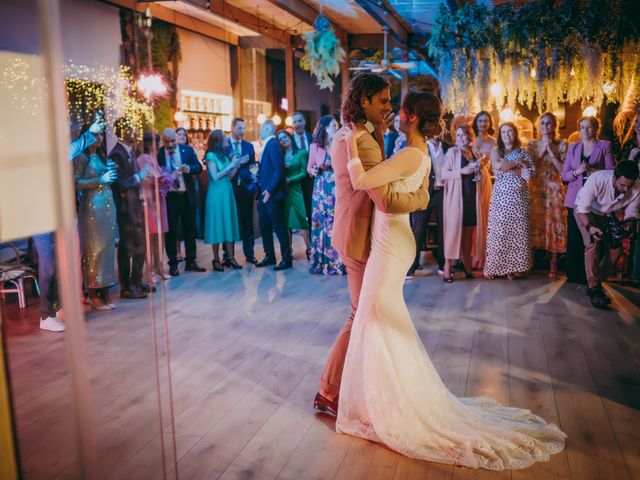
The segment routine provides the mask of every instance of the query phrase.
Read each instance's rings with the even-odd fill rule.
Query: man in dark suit
[[[149,168],[139,169],[132,147],[134,139],[133,130],[128,120],[122,116],[114,124],[114,133],[118,138],[118,142],[110,152],[109,158],[117,164],[117,179],[111,186],[116,207],[119,236],[117,259],[120,285],[121,289],[120,294],[121,298],[146,298],[148,289],[142,284],[142,274],[146,253],[145,223],[143,205],[140,195],[141,191],[141,183],[149,174]]]
[[[258,264],[254,254],[254,240],[253,217],[254,202],[258,188],[257,180],[251,170],[256,168],[255,150],[251,143],[243,139],[245,131],[245,121],[240,118],[234,118],[231,125],[232,129],[227,150],[228,155],[247,159],[247,163],[242,163],[233,179],[233,184],[239,219],[241,235],[243,243],[243,250],[247,263]],[[225,253],[224,265],[232,266]]]
[[[165,235],[165,247],[169,259],[170,275],[175,277],[179,274],[177,256],[177,241],[178,227],[181,223],[186,253],[186,271],[204,272],[206,270],[196,264],[196,240],[195,221],[196,203],[195,176],[202,171],[202,166],[194,149],[187,145],[178,145],[175,131],[169,128],[164,130],[162,136],[163,146],[158,153],[158,164],[163,170],[171,173],[173,181],[172,188],[167,195],[167,203],[168,231]]]
[[[260,267],[276,264],[273,237],[274,229],[279,241],[282,259],[274,269],[279,270],[287,269],[292,267],[292,260],[290,248],[289,235],[284,216],[284,204],[286,196],[286,180],[283,151],[275,137],[276,126],[271,120],[266,120],[260,128],[260,137],[263,143],[258,173],[258,209],[260,228],[265,254],[265,258],[255,266]]]
[[[306,124],[305,118],[301,112],[294,112],[292,118],[294,134],[293,133],[294,140],[293,149],[295,154],[299,150],[305,150],[309,151],[312,140],[312,134],[305,130]],[[306,213],[309,224],[311,226],[312,206],[312,201],[314,182],[314,178],[307,174],[303,179],[301,183],[302,187]]]

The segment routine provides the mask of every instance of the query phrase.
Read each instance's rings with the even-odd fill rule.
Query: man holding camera
[[[640,187],[638,166],[632,161],[621,161],[613,170],[602,170],[591,174],[577,194],[574,214],[585,245],[585,269],[589,288],[587,292],[593,306],[597,308],[605,308],[611,301],[600,284],[607,278],[621,251],[621,239],[635,234],[637,220],[640,216]],[[600,262],[598,258],[598,248],[603,245],[605,252]],[[624,209],[624,219],[621,223],[615,214]]]

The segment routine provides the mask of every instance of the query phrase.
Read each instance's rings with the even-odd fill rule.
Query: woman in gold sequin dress
[[[75,185],[80,195],[78,210],[78,219],[80,239],[82,250],[82,264],[84,280],[89,293],[88,297],[92,308],[99,310],[109,310],[115,307],[109,295],[109,288],[115,284],[115,247],[116,211],[110,184],[116,179],[115,166],[108,163],[102,147],[102,135],[94,134],[96,141],[74,160],[74,173]]]

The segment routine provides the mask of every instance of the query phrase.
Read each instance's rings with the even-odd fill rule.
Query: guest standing
[[[529,142],[527,146],[528,153],[533,162],[536,169],[530,183],[530,189],[532,200],[532,248],[542,249],[551,253],[549,277],[554,279],[557,275],[557,266],[558,254],[566,252],[567,228],[567,213],[564,207],[564,186],[562,182],[562,171],[567,152],[567,142],[557,138],[557,119],[553,113],[547,112],[540,117],[539,123],[540,139]]]
[[[309,246],[309,225],[307,218],[302,183],[308,175],[306,169],[308,157],[308,150],[299,150],[294,153],[292,136],[285,130],[281,130],[277,133],[276,137],[284,153],[284,162],[286,175],[287,193],[284,205],[285,221],[290,234],[291,240],[291,230],[299,230],[305,244],[307,260],[309,260],[310,251]]]
[[[437,245],[434,254],[438,267],[439,273],[443,273],[445,261],[444,257],[443,212],[443,199],[444,185],[442,177],[442,169],[446,153],[451,145],[443,141],[444,132],[436,137],[427,140],[427,146],[431,163],[431,170],[429,178],[429,204],[425,210],[412,212],[410,216],[411,226],[416,244],[416,256],[412,265],[407,273],[406,279],[414,279],[415,271],[422,268],[420,261],[421,252],[427,249],[429,224],[434,214],[436,222],[435,241]]]
[[[157,283],[162,279],[170,278],[163,268],[163,253],[161,249],[159,235],[168,232],[168,224],[166,202],[166,196],[171,187],[171,178],[161,170],[153,154],[153,143],[156,143],[156,151],[159,143],[159,136],[146,131],[143,136],[143,151],[136,160],[140,169],[149,168],[150,175],[143,182],[144,199],[147,206],[147,227],[150,237],[150,241],[152,264],[152,283]],[[160,230],[158,230],[158,220],[160,220]],[[158,196],[159,204],[155,201]]]
[[[204,239],[206,244],[211,244],[214,258],[212,263],[214,271],[224,271],[219,255],[219,245],[224,243],[225,264],[235,269],[243,268],[235,261],[235,251],[234,247],[235,241],[240,240],[240,232],[235,198],[232,184],[232,180],[236,173],[242,159],[234,154],[232,160],[226,155],[227,141],[222,130],[213,130],[209,136],[205,159],[209,177],[209,186],[207,190]]]
[[[202,166],[198,160],[194,149],[186,145],[178,145],[176,133],[173,129],[165,129],[162,135],[163,146],[158,153],[158,165],[171,176],[172,182],[171,190],[167,194],[168,231],[165,235],[165,246],[169,260],[169,275],[174,276],[179,275],[176,244],[179,224],[181,224],[185,244],[186,256],[186,271],[202,272],[206,270],[196,264],[195,214],[196,197],[195,182],[195,176],[202,171]]]
[[[288,232],[284,216],[284,204],[286,196],[286,186],[284,160],[283,152],[275,137],[276,126],[270,119],[261,124],[259,135],[263,143],[259,164],[258,177],[258,209],[260,228],[265,256],[265,258],[255,266],[262,267],[276,264],[273,237],[273,231],[277,235],[280,245],[282,259],[273,269],[282,270],[292,268],[292,259]]]
[[[584,267],[584,245],[573,211],[577,194],[590,174],[599,170],[612,170],[614,166],[611,142],[598,139],[599,127],[599,121],[593,116],[584,116],[578,122],[580,141],[569,145],[566,158],[563,167],[562,180],[567,183],[566,197],[564,204],[567,210],[567,220],[568,226],[567,239],[566,269],[568,281],[579,283],[587,283]]]
[[[202,187],[200,179],[198,175],[193,176],[194,181],[195,201],[195,226],[194,224],[196,238],[203,238],[204,218],[204,209],[202,199],[203,194],[201,193]],[[189,138],[187,130],[183,127],[180,127],[175,130],[178,145],[190,146]],[[180,234],[181,230],[179,230],[178,239],[177,250],[180,258],[180,240],[184,237]]]
[[[256,264],[257,260],[254,253],[254,207],[257,189],[257,179],[255,173],[258,167],[256,162],[254,146],[244,139],[245,129],[245,121],[240,118],[233,118],[231,128],[230,142],[226,152],[230,158],[233,153],[239,159],[244,158],[248,161],[241,161],[236,174],[232,182],[238,211],[240,230],[243,246],[243,252],[247,263]]]
[[[114,132],[118,138],[118,142],[110,152],[109,157],[117,166],[118,177],[112,187],[116,206],[119,237],[118,251],[117,256],[121,297],[134,299],[141,298],[146,298],[148,289],[142,282],[142,274],[146,253],[146,247],[144,210],[141,198],[142,183],[150,173],[150,167],[139,169],[132,147],[134,139],[133,130],[127,118],[123,117],[115,121]]]
[[[491,164],[496,178],[490,203],[487,235],[487,248],[484,269],[484,277],[506,276],[509,280],[527,273],[532,267],[530,204],[530,197],[526,182],[535,171],[534,165],[527,153],[521,147],[516,125],[510,122],[500,125],[497,147],[491,153]]]
[[[310,249],[311,262],[308,271],[313,274],[334,275],[343,275],[347,272],[337,252],[331,245],[331,232],[333,227],[335,198],[335,180],[329,153],[333,139],[339,127],[335,119],[329,115],[321,117],[314,132],[307,165],[307,173],[315,179],[314,186],[312,209]]]
[[[631,161],[640,167],[640,113],[637,113],[632,124],[623,141],[623,146],[622,150],[623,154],[622,159]],[[631,264],[629,269],[630,276],[633,281],[640,281],[640,230],[636,232],[636,236],[630,240],[632,247],[629,256]]]
[[[477,196],[478,190],[475,175],[480,167],[480,162],[475,157],[472,149],[474,138],[473,130],[468,124],[462,124],[455,131],[455,146],[447,151],[442,169],[442,177],[444,184],[443,215],[444,221],[444,249],[445,261],[443,273],[443,280],[447,283],[452,283],[451,261],[461,259],[464,272],[467,278],[472,278],[471,267],[471,258],[474,230],[477,223]]]
[[[306,121],[304,115],[300,112],[296,112],[292,115],[294,144],[294,153],[300,150],[306,150],[308,153],[312,140],[312,136],[306,129]],[[309,224],[311,221],[312,199],[314,184],[314,178],[306,175],[301,182],[305,205],[305,210]]]
[[[88,293],[89,303],[94,310],[110,310],[116,307],[109,296],[109,288],[116,283],[115,265],[116,209],[110,185],[117,179],[116,166],[112,161],[108,163],[102,145],[103,138],[101,133],[94,133],[95,140],[83,153],[73,160],[75,187],[80,193],[80,200],[78,206],[78,222],[82,255],[83,276]],[[89,131],[87,126],[83,131]]]
[[[40,290],[40,329],[55,332],[61,332],[67,330],[62,320],[63,316],[57,285],[57,273],[55,253],[55,246],[56,236],[55,232],[47,232],[33,236],[34,246],[38,254],[38,282]],[[95,134],[103,132],[105,124],[102,115],[97,115],[95,121],[83,135],[78,137],[79,133],[79,127],[76,121],[70,121],[70,136],[74,139],[68,147],[68,153],[69,159],[73,159],[85,150],[87,146],[95,141]]]
[[[487,229],[489,213],[489,207],[492,195],[493,187],[491,177],[490,155],[496,144],[495,138],[492,136],[495,132],[491,115],[486,111],[481,111],[474,118],[472,125],[476,138],[473,148],[475,157],[480,159],[480,169],[477,175],[478,180],[476,187],[478,191],[477,202],[477,222],[473,246],[473,269],[482,270],[486,254]]]

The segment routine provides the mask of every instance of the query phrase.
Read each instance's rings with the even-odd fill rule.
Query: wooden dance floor
[[[612,283],[607,289],[613,299],[612,309],[602,312],[591,307],[583,287],[538,275],[515,281],[458,278],[452,285],[443,283],[429,254],[426,268],[405,285],[405,295],[417,329],[445,384],[458,396],[489,396],[509,405],[527,408],[560,426],[568,434],[567,449],[547,463],[512,472],[488,472],[407,459],[379,445],[335,433],[333,418],[314,412],[312,403],[327,353],[348,312],[347,278],[314,276],[306,273],[302,244],[297,241],[295,269],[283,272],[251,267],[222,273],[187,273],[167,282],[174,413],[179,479],[373,480],[446,479],[640,479],[640,292]],[[99,472],[104,479],[162,479],[160,423],[157,410],[161,404],[168,471],[173,467],[172,433],[163,340],[159,339],[162,395],[158,402],[152,347],[152,323],[147,300],[119,300],[115,311],[87,314],[88,369],[92,387]],[[3,306],[21,462],[24,479],[77,478],[67,363],[64,335],[39,331],[37,300],[22,314],[13,302]],[[199,243],[199,262],[210,269],[210,250]]]

